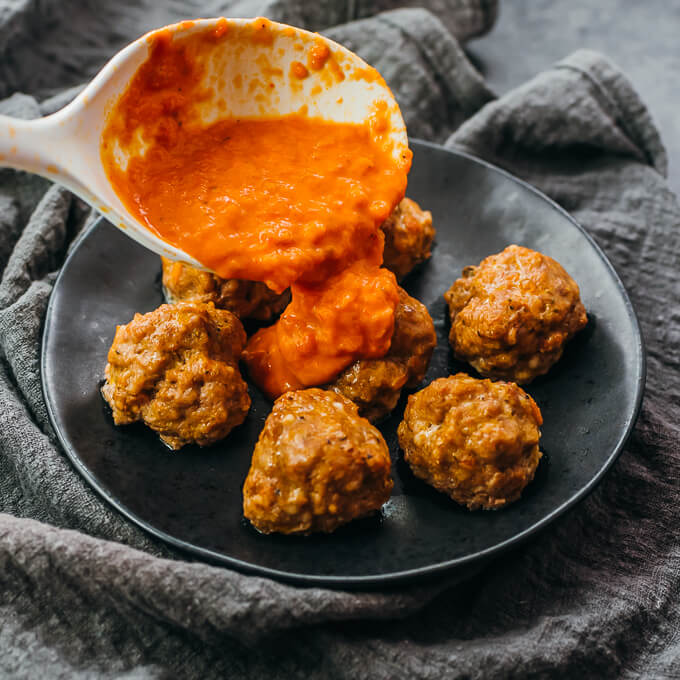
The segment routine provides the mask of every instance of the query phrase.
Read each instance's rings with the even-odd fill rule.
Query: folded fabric
[[[384,74],[400,103],[411,134],[454,145],[497,164],[538,186],[574,215],[601,245],[627,286],[641,322],[648,349],[648,387],[639,423],[621,458],[592,495],[531,542],[497,559],[475,575],[454,573],[432,581],[383,592],[347,592],[295,587],[188,560],[142,532],[101,501],[73,470],[54,439],[42,397],[39,371],[42,322],[54,278],[75,235],[93,218],[88,208],[64,190],[40,178],[0,169],[0,514],[0,674],[4,677],[386,678],[499,677],[523,675],[670,677],[679,674],[677,532],[673,531],[680,463],[679,299],[680,206],[665,184],[666,154],[647,112],[625,77],[601,56],[590,52],[576,53],[500,99],[495,99],[456,42],[489,29],[497,4],[483,0],[429,1],[447,25],[424,9],[398,9],[388,0],[191,2],[40,2],[0,2],[0,94],[0,113],[31,118],[59,108],[114,50],[146,29],[194,14],[266,15],[323,31],[361,54]]]

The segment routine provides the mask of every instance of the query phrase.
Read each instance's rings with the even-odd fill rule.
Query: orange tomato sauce
[[[250,339],[244,356],[254,381],[272,398],[290,389],[327,383],[355,359],[383,356],[389,350],[398,295],[394,275],[382,268],[383,234],[378,228],[404,194],[410,158],[397,164],[389,147],[380,142],[385,121],[379,116],[363,125],[332,122],[297,114],[261,119],[224,119],[205,125],[193,106],[213,94],[202,85],[201,45],[229,38],[228,30],[193,34],[187,41],[174,40],[167,30],[152,34],[150,53],[110,113],[102,136],[101,157],[113,187],[130,212],[153,232],[190,255],[222,277],[263,281],[276,291],[292,288],[292,301],[275,325],[260,331]],[[115,144],[133,145],[143,138],[145,150],[131,156],[124,170],[115,162]],[[323,68],[329,57],[317,49],[309,57],[313,68]]]

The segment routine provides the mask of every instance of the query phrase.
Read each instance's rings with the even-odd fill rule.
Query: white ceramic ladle
[[[282,115],[307,109],[307,115],[333,121],[362,123],[368,119],[381,101],[386,105],[390,123],[389,135],[396,155],[403,154],[408,145],[405,127],[392,93],[375,71],[349,50],[322,36],[264,19],[201,19],[167,27],[173,34],[173,40],[218,28],[225,31],[225,40],[216,41],[207,59],[206,79],[214,94],[213,98],[200,103],[200,116],[207,124],[227,117],[249,117]],[[110,184],[100,157],[100,140],[109,114],[138,68],[147,58],[154,39],[155,30],[130,44],[116,55],[73,102],[54,114],[41,119],[27,121],[0,116],[0,165],[36,173],[63,185],[101,212],[113,223],[147,248],[166,257],[202,267],[196,260],[152,233],[128,211]],[[319,70],[310,69],[307,77],[300,79],[294,76],[291,66],[294,62],[304,63],[313,48],[321,44],[329,47],[332,58]],[[269,40],[253,40],[254,31],[270,32]],[[122,153],[121,164],[128,162]]]

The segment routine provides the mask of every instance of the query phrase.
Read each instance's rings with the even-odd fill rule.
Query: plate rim
[[[46,350],[50,337],[50,320],[54,312],[54,293],[75,254],[84,240],[107,219],[101,214],[71,244],[51,291],[44,319],[41,347],[40,369],[42,392],[50,424],[65,454],[75,469],[88,483],[92,490],[130,521],[146,532],[184,553],[201,557],[212,564],[234,568],[239,572],[272,578],[284,582],[305,586],[318,586],[355,589],[394,585],[463,568],[501,553],[522,543],[545,528],[591,493],[610,469],[621,453],[634,428],[640,412],[644,394],[647,366],[644,336],[633,304],[616,270],[594,239],[566,210],[537,188],[500,167],[455,146],[449,147],[417,138],[409,138],[409,144],[424,147],[458,156],[503,176],[544,200],[571,223],[586,239],[610,273],[623,300],[625,308],[637,337],[636,349],[638,372],[635,378],[636,388],[633,408],[615,445],[601,467],[589,482],[568,499],[526,529],[494,545],[463,556],[415,568],[386,573],[342,576],[291,572],[255,564],[179,539],[157,528],[130,510],[101,486],[64,436],[57,424],[57,418],[48,389],[46,375]]]

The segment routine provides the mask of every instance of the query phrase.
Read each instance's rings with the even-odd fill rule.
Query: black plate
[[[243,518],[241,488],[249,467],[251,452],[271,405],[251,386],[252,407],[246,422],[221,443],[205,451],[195,447],[171,454],[143,425],[115,428],[98,391],[116,324],[129,322],[134,313],[151,311],[161,303],[159,259],[102,219],[80,239],[66,262],[53,291],[47,315],[43,351],[43,387],[53,425],[73,465],[106,500],[147,531],[178,547],[235,568],[299,582],[350,587],[390,582],[443,570],[487,556],[526,538],[586,495],[612,464],[634,424],[642,396],[645,370],[642,341],[634,311],[617,275],[597,246],[565,212],[536,190],[498,169],[471,157],[422,142],[412,142],[415,157],[407,194],[433,213],[438,236],[431,260],[406,280],[404,288],[427,305],[437,328],[438,344],[425,382],[466,368],[453,359],[447,341],[448,324],[442,295],[464,267],[515,242],[556,257],[577,281],[591,321],[572,342],[550,374],[527,387],[543,412],[542,458],[535,479],[518,502],[503,511],[469,513],[414,478],[401,458],[395,434],[405,400],[381,427],[393,457],[394,492],[380,517],[358,521],[328,536],[296,537],[258,535]]]

